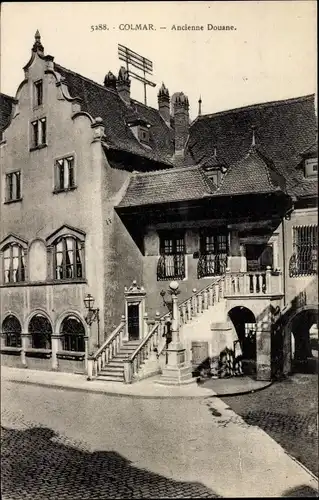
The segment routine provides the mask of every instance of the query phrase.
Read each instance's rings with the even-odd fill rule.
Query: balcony
[[[248,298],[278,296],[283,295],[282,288],[282,273],[278,270],[273,272],[269,266],[266,271],[254,272],[231,272],[230,269],[226,269],[225,280],[225,291],[224,293],[225,297],[243,297]]]

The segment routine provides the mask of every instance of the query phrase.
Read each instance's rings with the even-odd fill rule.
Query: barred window
[[[312,275],[317,273],[317,261],[318,239],[318,227],[313,225],[314,226],[305,226],[293,227],[293,254],[290,260],[289,267],[289,271],[290,277],[308,275]]]
[[[157,280],[181,279],[185,279],[185,246],[184,235],[178,234],[180,235],[162,235],[160,238],[160,257],[157,269]]]
[[[202,231],[200,235],[200,255],[198,263],[198,278],[209,276],[221,275],[225,273],[227,265],[228,245],[228,238],[226,233],[222,234],[215,234],[210,231]]]

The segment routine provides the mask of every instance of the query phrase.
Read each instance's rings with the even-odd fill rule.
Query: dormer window
[[[43,81],[41,80],[37,80],[39,81],[34,82],[34,107],[41,106],[43,103]]]
[[[305,177],[308,178],[312,178],[317,176],[318,174],[318,162],[317,158],[310,158],[305,160]]]
[[[138,128],[138,133],[139,139],[140,141],[148,144],[150,136],[149,131],[147,128],[140,126]]]

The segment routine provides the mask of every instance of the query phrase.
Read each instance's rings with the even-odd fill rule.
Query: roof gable
[[[0,131],[2,131],[6,128],[9,123],[11,115],[13,104],[15,103],[15,99],[12,97],[2,93],[0,93]]]
[[[257,144],[259,151],[272,161],[278,171],[285,177],[289,194],[300,196],[308,195],[316,192],[315,183],[304,180],[302,172],[297,168],[301,161],[301,152],[314,143],[317,133],[314,100],[314,94],[302,97],[280,101],[265,103],[199,117],[192,124],[190,130],[190,138],[186,155],[186,160],[188,164],[204,163],[214,156],[214,148],[217,144],[218,153],[228,165],[234,164],[244,157],[250,146],[251,138],[251,128],[255,127]]]
[[[142,156],[158,162],[170,164],[173,153],[173,138],[171,129],[167,126],[157,110],[144,105],[132,99],[130,107],[122,100],[115,89],[103,86],[57,64],[55,64],[55,70],[65,78],[64,82],[67,84],[70,95],[81,99],[81,110],[90,114],[93,118],[102,117],[105,127],[105,136],[108,147],[113,149],[126,151],[133,154]],[[147,149],[142,145],[135,136],[128,125],[132,117],[150,125],[150,138]]]

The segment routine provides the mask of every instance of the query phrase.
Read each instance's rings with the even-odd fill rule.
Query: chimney
[[[167,125],[170,126],[170,98],[168,89],[165,86],[163,82],[158,93],[158,104],[159,112],[161,116]]]
[[[119,95],[126,104],[130,105],[130,88],[131,82],[129,78],[129,74],[125,67],[123,66],[122,66],[119,71],[118,78],[116,83],[116,87]]]
[[[109,71],[105,77],[104,80],[104,86],[108,88],[116,89],[117,80],[115,75],[110,71]]]
[[[182,163],[184,158],[184,151],[189,132],[189,102],[187,96],[181,92],[176,95],[174,102],[174,117],[175,139],[175,157],[178,164]]]

